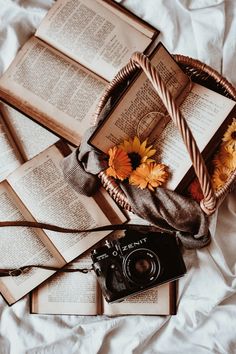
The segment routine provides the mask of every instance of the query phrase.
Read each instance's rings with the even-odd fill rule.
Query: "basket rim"
[[[191,66],[198,70],[203,72],[204,73],[209,75],[217,84],[222,85],[225,89],[231,95],[232,99],[236,101],[236,87],[225,77],[215,69],[214,69],[210,66],[207,64],[202,62],[198,59],[195,59],[191,57],[179,54],[173,54],[173,56],[177,62],[183,65],[187,66]]]

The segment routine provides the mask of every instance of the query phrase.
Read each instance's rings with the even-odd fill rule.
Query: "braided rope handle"
[[[211,180],[204,161],[189,127],[186,121],[182,115],[172,96],[158,73],[156,68],[152,65],[149,59],[142,53],[137,52],[132,55],[130,62],[122,69],[118,73],[108,86],[96,110],[95,115],[96,121],[99,116],[108,99],[116,88],[120,84],[130,77],[130,75],[140,68],[144,71],[166,108],[168,113],[179,130],[187,149],[202,190],[204,197],[200,204],[203,211],[208,215],[212,214],[215,211],[217,203],[217,197],[212,187]],[[116,196],[117,184],[104,176],[104,173],[101,173],[100,177],[112,194]],[[126,204],[127,200],[123,198],[122,203]],[[119,199],[118,195],[117,199]]]

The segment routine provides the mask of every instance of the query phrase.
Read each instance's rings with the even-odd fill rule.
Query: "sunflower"
[[[149,157],[153,156],[156,152],[156,150],[151,148],[153,147],[151,146],[147,147],[147,139],[141,143],[138,137],[135,136],[134,139],[129,138],[129,139],[124,141],[119,147],[125,151],[128,155],[131,161],[132,169],[134,170],[140,165],[143,163],[149,163],[155,161]]]
[[[158,164],[154,162],[150,162],[152,163],[144,163],[139,166],[136,170],[131,173],[129,180],[130,184],[138,186],[141,190],[147,187],[152,191],[154,191],[154,188],[161,186],[162,184],[166,182],[169,176],[169,174],[167,170],[167,166],[163,164]]]
[[[203,194],[200,184],[198,180],[199,179],[195,179],[189,186],[188,188],[188,192],[191,194],[192,198],[198,202],[200,202],[203,198],[204,197]]]
[[[129,176],[132,171],[131,163],[129,158],[126,152],[122,149],[116,146],[114,147],[109,149],[108,153],[109,157],[109,161],[108,162],[109,168],[107,168],[106,173],[109,176],[123,180],[129,177]]]
[[[236,119],[234,118],[232,123],[229,126],[222,139],[225,144],[224,145],[228,152],[232,152],[231,153],[236,151]]]
[[[215,169],[211,178],[212,179],[212,183],[214,190],[217,190],[224,185],[228,178],[230,174],[230,169],[222,165],[218,164],[216,169]]]

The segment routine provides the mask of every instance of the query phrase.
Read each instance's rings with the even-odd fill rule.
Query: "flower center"
[[[140,164],[141,160],[141,156],[138,153],[134,152],[130,152],[132,153],[128,153],[128,155],[130,159],[132,167],[133,170],[137,168]]]
[[[231,134],[231,138],[234,140],[236,140],[236,131],[233,131]]]
[[[221,177],[219,178],[223,181],[226,181],[228,176],[227,174],[222,172],[219,177]]]

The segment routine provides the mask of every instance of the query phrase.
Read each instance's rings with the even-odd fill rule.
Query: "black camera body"
[[[104,296],[107,302],[116,302],[124,300],[128,296],[167,282],[174,280],[182,276],[186,273],[186,268],[175,236],[163,233],[151,232],[143,233],[131,230],[125,232],[125,236],[119,239],[112,241],[106,241],[105,245],[97,249],[93,250],[91,255],[93,263],[93,268],[96,274]]]

